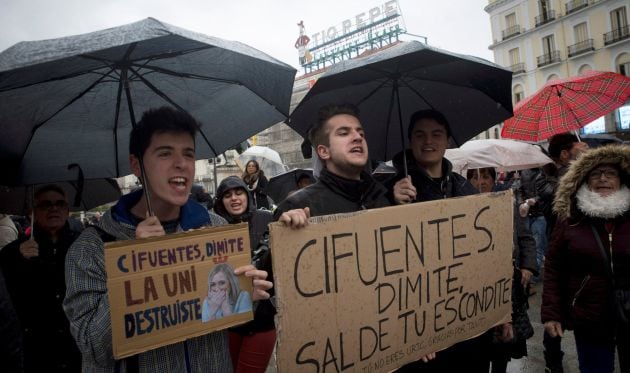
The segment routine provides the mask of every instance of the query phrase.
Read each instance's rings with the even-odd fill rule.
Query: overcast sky
[[[307,1],[285,0],[228,0],[224,1],[204,0],[0,0],[0,51],[20,41],[47,39],[89,32],[133,22],[150,17],[187,29],[205,34],[246,43],[272,56],[297,68],[297,50],[293,47],[299,31],[296,24],[303,19],[308,36],[329,27],[339,25],[345,20],[384,4],[388,0],[319,0]],[[492,53],[487,48],[492,42],[488,15],[483,9],[488,0],[398,0],[408,32],[427,37],[430,45],[459,53],[474,55],[493,61]]]

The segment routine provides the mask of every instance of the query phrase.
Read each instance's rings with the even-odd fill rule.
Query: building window
[[[554,35],[551,35],[547,36],[542,39],[543,49],[543,54],[546,55],[551,55],[552,53],[555,49]]]
[[[516,14],[514,13],[510,13],[512,14],[508,14],[505,18],[506,22],[506,28],[508,28],[508,29],[517,25],[516,16]]]
[[[617,9],[616,9],[611,12],[611,25],[613,30],[618,30],[628,26],[626,11],[626,7],[621,7]]]
[[[626,76],[630,77],[630,62],[626,62],[619,65],[619,73]]]
[[[610,12],[611,28],[612,30],[604,35],[604,44],[608,45],[627,38],[630,37],[630,29],[628,23],[626,11],[626,7],[621,7],[614,10]]]
[[[574,33],[575,43],[580,43],[586,41],[588,38],[588,33],[587,24],[588,23],[584,22],[579,24],[574,27]]]
[[[509,49],[509,54],[510,64],[513,65],[517,64],[521,62],[520,59],[519,48],[515,48],[510,50]]]
[[[521,85],[516,85],[513,89],[513,101],[515,104],[522,100],[524,97],[524,93],[523,89]]]

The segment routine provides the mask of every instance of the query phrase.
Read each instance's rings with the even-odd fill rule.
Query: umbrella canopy
[[[510,94],[512,73],[494,64],[479,58],[461,55],[430,47],[417,41],[401,43],[366,57],[343,61],[331,67],[316,83],[291,114],[288,124],[305,138],[316,117],[318,109],[323,105],[348,103],[357,105],[369,145],[371,159],[386,160],[405,148],[406,124],[413,112],[423,109],[434,109],[443,113],[449,122],[455,142],[459,145],[480,132],[512,116],[512,104]]]
[[[472,140],[465,143],[459,148],[446,150],[445,156],[453,165],[454,171],[461,173],[467,169],[475,169],[479,168],[492,167],[504,172],[540,167],[554,161],[545,154],[539,146],[523,142],[503,139],[487,139],[485,140]]]
[[[263,146],[252,146],[239,155],[239,156],[235,161],[241,170],[245,170],[246,165],[250,160],[254,160],[258,162],[260,168],[264,173],[266,177],[270,178],[280,174],[286,171],[286,166],[284,165],[278,152],[270,148]]]
[[[576,131],[600,117],[611,112],[624,104],[630,95],[630,78],[613,72],[605,72],[591,71],[582,76],[550,81],[533,95],[518,103],[514,110],[514,117],[506,120],[501,133],[502,137],[535,142],[541,141],[559,133]]]
[[[82,188],[78,186],[77,182],[62,182],[54,183],[65,191],[66,197],[70,205],[70,211],[86,211],[91,209],[117,200],[121,195],[121,191],[116,180],[110,179],[83,180]],[[19,215],[27,215],[28,211],[31,206],[34,193],[41,185],[34,185],[30,186],[6,187],[0,186],[0,213]]]
[[[298,181],[303,177],[309,177],[314,183],[313,170],[311,169],[303,169],[297,168],[271,178],[267,186],[266,191],[268,196],[271,197],[276,204],[281,202],[287,197],[289,193],[298,189]]]
[[[66,167],[69,163],[78,163],[87,179],[103,177],[119,177],[130,173],[128,162],[128,142],[130,130],[141,113],[147,109],[167,105],[186,111],[203,123],[196,145],[198,159],[213,157],[269,126],[284,120],[288,114],[295,69],[247,45],[195,33],[149,18],[142,21],[91,33],[57,39],[18,43],[0,54],[0,147],[0,160],[3,166],[0,184],[28,184],[73,179]]]

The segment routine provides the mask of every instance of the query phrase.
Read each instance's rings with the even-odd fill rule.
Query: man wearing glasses
[[[69,331],[69,326],[62,308],[62,302],[65,295],[64,263],[67,251],[79,233],[71,230],[68,223],[69,207],[64,191],[59,186],[50,184],[38,188],[34,196],[34,232],[31,237],[21,237],[4,247],[0,253],[0,267],[5,278],[7,287],[18,317],[23,335],[24,363],[25,372],[57,371],[61,372],[80,371],[80,354]]]

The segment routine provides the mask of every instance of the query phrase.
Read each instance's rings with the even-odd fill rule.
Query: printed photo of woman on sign
[[[252,303],[250,295],[247,291],[241,291],[238,280],[232,267],[225,263],[215,266],[208,276],[208,293],[203,302],[202,313],[202,322],[206,322],[219,319],[237,313],[244,313],[252,310]]]

